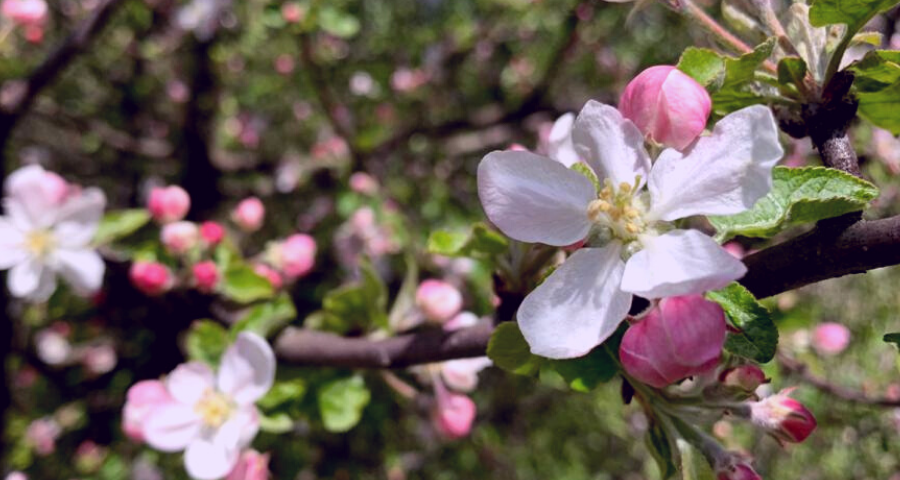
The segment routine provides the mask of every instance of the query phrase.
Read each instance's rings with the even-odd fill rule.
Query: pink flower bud
[[[738,259],[742,259],[746,254],[746,252],[742,245],[736,242],[732,241],[733,242],[728,242],[723,245],[724,249],[733,256]]]
[[[366,195],[374,195],[378,192],[379,188],[378,182],[369,174],[362,172],[355,172],[350,176],[349,183],[351,190],[358,193]]]
[[[197,227],[194,223],[186,221],[180,221],[164,225],[161,231],[161,241],[166,250],[175,255],[181,255],[186,253],[198,245],[200,239],[200,235]]]
[[[112,371],[116,366],[118,359],[115,349],[110,344],[101,344],[88,347],[82,351],[80,361],[89,374],[94,375],[101,375]]]
[[[205,293],[210,293],[214,291],[219,281],[219,274],[217,265],[212,261],[203,261],[194,265],[192,269],[195,284],[198,290]]]
[[[255,273],[267,279],[270,283],[275,289],[280,289],[283,285],[283,280],[280,273],[268,266],[262,263],[256,263],[253,267]]]
[[[629,119],[649,138],[666,146],[681,150],[687,147],[703,132],[711,110],[711,99],[705,88],[690,77],[672,66],[654,66],[643,71],[628,84],[620,99],[619,108],[624,117]]]
[[[44,172],[45,181],[42,187],[45,193],[54,205],[61,205],[68,196],[70,192],[70,187],[64,179],[55,173],[51,172]]]
[[[172,288],[174,284],[174,279],[168,268],[161,264],[154,262],[136,262],[132,264],[129,273],[129,277],[133,285],[139,290],[147,295],[153,296],[162,294]]]
[[[717,480],[762,480],[762,478],[749,464],[740,461],[739,463],[728,465],[716,470]]]
[[[849,329],[842,324],[831,322],[819,324],[815,329],[812,336],[812,347],[821,355],[826,356],[837,355],[844,351],[849,344],[851,335]]]
[[[777,394],[770,396],[758,402],[750,402],[750,419],[756,425],[764,429],[777,439],[784,442],[799,443],[805,440],[816,428],[817,423],[812,413],[799,402],[788,396],[793,389],[787,389]]]
[[[463,301],[461,293],[452,285],[441,280],[429,279],[421,283],[418,288],[416,294],[416,303],[427,319],[433,322],[442,323],[450,319],[454,316],[461,310]]]
[[[23,472],[19,471],[11,471],[5,478],[5,480],[28,480],[28,477]]]
[[[190,198],[186,191],[178,186],[169,186],[164,188],[158,187],[152,189],[150,195],[148,203],[148,208],[153,218],[158,222],[164,224],[178,221],[184,218],[190,208]]]
[[[247,450],[242,453],[238,462],[233,469],[224,480],[266,480],[270,477],[268,468],[269,458],[269,454],[262,454],[254,450]]]
[[[290,279],[295,279],[304,275],[310,271],[314,265],[317,248],[315,240],[311,236],[304,234],[296,234],[289,237],[274,248],[273,261],[274,266],[280,270],[284,275]]]
[[[144,424],[154,409],[173,401],[164,383],[158,380],[145,380],[137,383],[130,387],[127,393],[127,398],[123,410],[123,422],[122,427],[125,434],[130,438],[138,442],[143,441],[143,430]]]
[[[436,382],[436,407],[432,412],[432,422],[436,430],[443,436],[449,439],[456,439],[464,437],[470,433],[476,414],[476,407],[474,403],[468,396],[448,391],[441,383]]]
[[[720,376],[720,381],[725,385],[729,387],[734,387],[746,392],[753,392],[762,384],[768,381],[763,371],[758,367],[754,365],[742,365],[723,371]]]
[[[285,21],[289,23],[296,23],[302,20],[304,16],[304,11],[303,7],[299,4],[295,2],[283,3],[281,10],[282,16]]]
[[[262,226],[265,214],[265,208],[261,200],[256,197],[248,197],[240,202],[236,208],[232,211],[231,218],[244,232],[253,232],[259,230]]]
[[[206,221],[201,224],[199,230],[200,236],[204,244],[208,246],[215,246],[219,244],[224,237],[225,233],[224,227],[219,223],[211,221]]]
[[[14,22],[23,25],[40,25],[46,20],[48,12],[48,7],[44,0],[4,0],[0,8],[2,14]]]
[[[25,434],[26,443],[30,445],[39,456],[46,456],[55,452],[55,442],[62,432],[60,425],[50,417],[46,417],[32,421],[27,428]]]
[[[627,373],[638,380],[654,387],[661,388],[681,379],[707,371],[718,363],[725,340],[726,326],[723,310],[718,304],[708,301],[699,295],[666,298],[641,321],[629,328],[624,335],[620,348],[620,359]]]

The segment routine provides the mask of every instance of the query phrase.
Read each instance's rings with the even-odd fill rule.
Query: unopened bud
[[[239,228],[246,232],[253,232],[259,230],[263,223],[265,215],[265,208],[261,200],[256,197],[250,197],[241,201],[231,214],[231,218]]]
[[[283,279],[280,273],[268,266],[262,263],[256,263],[253,267],[255,273],[267,279],[275,289],[280,289],[283,285]]]
[[[775,395],[770,396],[758,402],[750,402],[750,419],[756,425],[764,429],[778,440],[793,443],[801,443],[816,429],[817,423],[812,413],[798,401],[788,396],[793,389],[787,389]]]
[[[706,300],[699,295],[666,298],[642,320],[627,330],[620,346],[620,358],[625,371],[637,380],[660,389],[686,377],[706,372],[718,363],[725,340],[726,326],[723,309],[717,304]]]
[[[315,240],[310,236],[306,234],[296,234],[289,237],[285,240],[271,247],[269,254],[269,260],[272,265],[283,273],[288,279],[295,279],[304,275],[310,271],[314,265],[317,248]]]
[[[768,381],[763,371],[758,367],[754,365],[742,365],[728,369],[722,372],[719,378],[722,383],[727,386],[737,388],[743,391],[752,393],[762,384]]]
[[[186,220],[167,224],[161,229],[161,242],[167,251],[175,255],[183,255],[198,245],[200,236],[197,226],[193,223]]]
[[[167,267],[161,264],[154,262],[139,262],[132,263],[129,273],[129,277],[133,285],[139,290],[147,295],[154,296],[159,295],[171,289],[174,284],[174,279],[171,273]]]
[[[703,86],[673,66],[654,66],[643,71],[628,84],[620,99],[619,108],[625,118],[629,119],[649,138],[665,146],[681,150],[687,147],[703,132],[711,111],[711,98]]]
[[[169,186],[164,188],[157,187],[152,189],[150,195],[148,203],[148,208],[153,218],[158,222],[164,224],[178,221],[184,218],[190,208],[190,198],[187,192],[179,186]]]
[[[468,396],[447,391],[445,387],[438,382],[436,389],[437,398],[436,407],[432,413],[432,422],[438,432],[447,439],[456,439],[464,437],[470,433],[477,409],[474,403]]]
[[[821,355],[828,356],[838,355],[846,349],[849,344],[851,336],[849,329],[842,324],[831,322],[826,322],[817,326],[814,331],[811,339],[813,348]]]
[[[217,265],[212,261],[203,261],[194,265],[192,269],[195,284],[198,290],[205,293],[210,293],[214,291],[219,281],[219,274]]]
[[[224,227],[217,222],[209,221],[201,223],[199,230],[201,238],[205,245],[210,246],[216,246],[223,240],[225,233]]]
[[[351,175],[349,181],[350,188],[355,192],[366,195],[375,195],[379,189],[379,183],[370,175],[363,172],[356,172]]]
[[[428,320],[438,323],[442,323],[454,317],[462,308],[463,300],[461,293],[452,285],[442,280],[429,279],[421,283],[416,292],[416,303]]]

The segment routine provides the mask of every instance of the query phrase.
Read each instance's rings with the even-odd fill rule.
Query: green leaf
[[[900,332],[896,333],[893,333],[885,334],[883,338],[883,341],[889,343],[894,343],[899,349],[900,347]]]
[[[360,29],[360,22],[355,16],[337,9],[325,7],[319,12],[318,19],[321,28],[331,34],[343,38],[350,38],[356,35]]]
[[[244,263],[232,263],[224,273],[221,286],[221,293],[226,297],[236,302],[244,304],[250,303],[258,300],[272,298],[275,292],[273,287],[267,279],[259,275],[248,265]]]
[[[361,277],[359,281],[340,287],[328,293],[323,300],[323,310],[340,321],[339,330],[344,331],[360,326],[366,328],[373,326],[387,327],[386,305],[387,301],[387,289],[383,282],[369,262],[363,262],[360,267]]]
[[[782,85],[793,84],[799,86],[804,85],[804,79],[807,73],[807,67],[806,63],[803,59],[796,57],[785,57],[778,64],[777,70],[779,83],[784,84]]]
[[[403,281],[388,315],[388,325],[393,329],[405,329],[406,320],[412,316],[416,315],[416,309],[415,300],[418,283],[418,267],[414,255],[410,253],[405,256],[405,264],[406,270]]]
[[[774,357],[777,346],[779,333],[771,317],[770,313],[746,288],[736,283],[732,283],[723,289],[706,293],[706,297],[721,306],[732,325],[741,330],[737,333],[729,333],[725,345],[725,349],[737,355],[754,360],[759,363],[767,363]]]
[[[328,382],[318,390],[318,406],[325,428],[331,432],[345,432],[353,428],[361,418],[363,410],[370,400],[370,393],[360,375]]]
[[[188,357],[193,361],[200,361],[213,366],[218,365],[220,358],[231,342],[231,340],[226,330],[222,325],[210,320],[198,320],[192,324],[186,338],[186,346]]]
[[[455,232],[437,231],[431,234],[428,241],[427,249],[431,253],[454,257],[465,257],[488,258],[508,251],[508,240],[502,235],[492,230],[483,223],[476,223],[468,234]]]
[[[846,24],[849,28],[848,34],[853,35],[873,17],[877,14],[888,10],[899,2],[896,0],[814,0],[810,10],[810,21],[812,25],[819,27],[832,24]]]
[[[890,86],[879,91],[870,93],[860,93],[857,95],[859,102],[859,114],[878,127],[888,130],[894,135],[900,135],[900,115],[898,115],[898,108],[900,108],[900,81]]]
[[[282,293],[273,300],[253,306],[244,317],[234,324],[231,329],[232,337],[242,331],[251,331],[258,334],[264,338],[269,336],[273,333],[281,328],[291,320],[296,318],[297,313],[293,303],[288,294]]]
[[[841,171],[822,167],[807,167],[799,168],[777,167],[773,171],[773,186],[770,192],[756,203],[751,210],[730,216],[710,216],[709,220],[717,230],[716,238],[721,242],[738,235],[763,238],[771,237],[789,225],[812,222],[864,209],[868,203],[878,195],[878,188],[866,181]]]
[[[709,90],[714,91],[719,89],[724,81],[725,75],[725,58],[721,55],[713,50],[693,47],[689,47],[682,54],[677,66],[677,68],[698,82]]]
[[[268,416],[264,414],[259,414],[259,428],[264,432],[275,434],[283,434],[292,430],[294,423],[288,414],[284,413],[278,413],[271,416]]]
[[[500,368],[517,374],[528,375],[536,373],[545,359],[539,356],[533,355],[518,326],[515,322],[504,322],[497,326],[492,335],[487,348],[487,354],[494,364]]]
[[[601,384],[609,381],[614,378],[618,371],[616,359],[612,358],[606,348],[602,345],[595,348],[585,356],[566,360],[550,360],[547,365],[561,375],[573,390],[581,392],[589,392]]]
[[[305,382],[301,379],[293,379],[286,381],[277,381],[264,397],[258,400],[257,404],[264,410],[271,410],[288,402],[297,402],[304,396],[307,388]]]
[[[645,438],[648,449],[660,468],[660,474],[663,479],[668,479],[677,473],[677,469],[674,462],[673,451],[671,441],[659,422],[652,419]]]
[[[900,51],[875,50],[870,52],[861,60],[852,64],[848,69],[854,72],[854,85],[858,92],[874,93],[889,87],[900,81]]]
[[[756,70],[771,56],[776,44],[776,39],[772,37],[755,47],[753,51],[745,54],[737,58],[727,58],[725,61],[725,77],[722,89],[732,88],[753,81]]]
[[[105,245],[121,239],[135,232],[145,225],[150,221],[151,217],[149,213],[146,209],[130,209],[107,212],[99,224],[93,240],[94,245]]]
[[[682,480],[715,480],[716,477],[709,463],[698,450],[686,441],[680,439],[676,441],[681,457],[681,464]]]

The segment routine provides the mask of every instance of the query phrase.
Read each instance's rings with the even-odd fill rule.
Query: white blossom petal
[[[77,294],[83,296],[88,296],[98,291],[102,285],[105,269],[105,265],[99,254],[95,250],[81,249],[76,250],[60,249],[53,254],[56,261],[55,268],[70,285]]]
[[[596,197],[596,191],[592,183],[583,175],[568,169],[558,162],[524,151],[496,151],[487,155],[479,164],[477,177],[479,196],[488,218],[509,237],[520,241],[532,243],[537,242],[557,246],[565,246],[583,240],[591,227],[586,212],[589,202]]]
[[[223,355],[218,373],[217,383],[219,390],[229,396],[239,405],[250,405],[266,394],[273,384],[276,365],[274,354],[269,344],[259,335],[249,332],[242,332]]]
[[[232,470],[239,460],[239,450],[229,449],[211,439],[196,438],[186,447],[184,458],[185,469],[191,478],[199,480],[214,480],[223,478]]]
[[[55,236],[61,246],[73,248],[82,247],[88,244],[92,239],[102,218],[106,203],[105,195],[98,188],[87,188],[80,195],[69,200],[60,208],[54,230]]]
[[[192,406],[172,402],[159,406],[153,409],[146,420],[143,429],[144,440],[153,448],[166,452],[174,452],[183,450],[195,439],[200,435],[203,420],[197,415]]]
[[[567,167],[570,167],[579,161],[578,153],[576,152],[572,138],[572,129],[574,122],[576,116],[572,113],[566,113],[557,119],[554,123],[547,139],[547,153],[550,158],[561,163]]]
[[[650,166],[650,158],[644,146],[644,136],[632,122],[624,118],[616,108],[592,100],[587,102],[575,121],[572,134],[576,151],[581,159],[587,163],[596,173],[599,179],[610,178],[616,186],[623,182],[633,184],[637,175],[641,176],[641,186],[646,181]]]
[[[482,370],[492,365],[492,361],[487,357],[476,357],[446,361],[441,364],[441,374],[444,381],[451,389],[462,392],[470,392],[477,386],[478,380],[478,373]]]
[[[23,262],[27,259],[28,253],[22,248],[22,244],[24,237],[22,233],[12,222],[8,217],[0,216],[0,270],[4,270]]]
[[[42,263],[36,259],[29,258],[23,262],[19,263],[12,267],[8,274],[7,284],[11,294],[15,297],[22,298],[26,298],[37,301],[41,301],[47,299],[44,298],[49,282],[53,282],[55,288],[52,272],[48,272]],[[45,296],[49,299],[49,294]]]
[[[55,219],[58,209],[54,204],[53,200],[45,191],[46,171],[38,165],[29,165],[20,168],[11,173],[4,183],[4,191],[7,196],[5,200],[7,213],[15,217],[17,225],[21,226],[27,225],[32,227],[45,228],[51,225]]]
[[[634,255],[627,261],[621,284],[623,290],[650,299],[691,294],[698,294],[724,287],[729,283],[742,277],[747,270],[743,263],[729,253],[708,236],[696,230],[675,230],[658,237],[641,238],[645,248]]]
[[[625,263],[620,258],[621,245],[614,243],[604,248],[584,248],[577,251],[569,258],[539,286],[525,298],[518,311],[517,316],[520,328],[533,353],[550,358],[571,358],[583,355],[604,341],[614,332],[629,311],[632,295],[622,291],[619,287]]]
[[[684,155],[673,149],[667,149],[659,156],[650,173],[649,188],[651,195],[651,217],[669,221],[695,215],[729,215],[748,210],[772,188],[771,170],[784,154],[779,142],[776,124],[768,107],[757,105],[742,109],[728,115],[718,122],[710,136],[700,137],[692,148]]]
[[[178,402],[193,407],[202,397],[206,391],[214,390],[215,384],[215,377],[213,371],[206,364],[198,362],[190,362],[180,365],[167,376],[165,380],[166,386],[171,396]]]

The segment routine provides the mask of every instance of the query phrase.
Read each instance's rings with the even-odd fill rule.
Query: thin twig
[[[800,361],[789,357],[780,351],[776,357],[781,369],[790,374],[798,376],[802,381],[813,386],[822,392],[848,402],[883,407],[900,407],[900,398],[878,397],[870,396],[863,392],[831,383],[825,379],[815,375],[810,372],[808,366]]]

